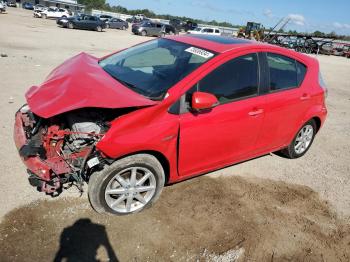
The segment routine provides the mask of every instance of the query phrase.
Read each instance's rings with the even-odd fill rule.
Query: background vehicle
[[[25,9],[30,10],[34,10],[34,5],[32,3],[28,2],[23,2],[22,4],[22,8]]]
[[[186,33],[193,34],[200,34],[217,35],[221,35],[221,30],[217,28],[203,27],[198,27],[193,30],[186,31],[188,32]]]
[[[1,1],[0,2],[0,13],[6,12],[6,8],[5,4]]]
[[[128,22],[125,21],[121,19],[117,18],[112,18],[106,21],[106,26],[107,28],[118,29],[126,30],[129,27]]]
[[[197,23],[195,23],[191,21],[187,21],[185,22],[179,19],[171,19],[169,22],[169,24],[173,26],[176,30],[180,32],[180,31],[184,31],[186,32],[190,30],[193,30],[198,27]]]
[[[8,7],[12,7],[16,8],[17,7],[16,2],[12,0],[13,1],[8,1],[7,4]]]
[[[137,35],[148,36],[161,36],[162,34],[162,30],[163,24],[149,21],[145,21],[139,24],[133,24],[132,27],[132,32]],[[170,30],[169,28],[168,26],[168,30]]]
[[[66,9],[54,7],[50,7],[46,9],[44,9],[41,13],[41,18],[47,19],[48,18],[55,18],[68,17],[72,16],[72,13]]]
[[[42,14],[40,14],[44,11],[42,10],[34,10],[33,15],[34,18],[42,18]]]
[[[138,14],[134,15],[134,18],[138,20],[143,20],[147,18],[145,15],[141,14]]]
[[[280,151],[291,159],[303,156],[309,149],[317,132],[325,121],[327,111],[325,103],[326,88],[320,78],[319,66],[316,59],[287,49],[246,40],[206,35],[184,35],[152,40],[100,59],[83,53],[73,57],[50,73],[42,85],[30,88],[26,95],[28,104],[20,108],[16,114],[14,136],[17,149],[28,169],[31,183],[45,193],[58,194],[63,184],[75,182],[80,187],[85,182],[89,183],[89,200],[97,212],[109,212],[115,214],[128,214],[140,211],[150,206],[159,196],[164,185],[182,180],[271,152]],[[61,93],[73,95],[62,97]]]
[[[100,14],[102,15],[98,15],[98,16],[100,20],[105,22],[113,18],[111,15],[110,15]]]
[[[63,17],[59,19],[57,19],[56,23],[61,26],[64,27],[71,29],[78,29],[95,30],[99,32],[106,28],[106,23],[103,21],[98,18],[100,17],[88,15],[82,14],[82,15],[71,17],[65,18]]]
[[[43,5],[39,4],[38,4],[34,6],[34,11],[45,11],[43,10],[47,9],[47,7]]]
[[[178,32],[175,27],[174,27],[171,25],[166,24],[162,24],[161,32],[161,36],[169,35],[173,35],[178,34]]]

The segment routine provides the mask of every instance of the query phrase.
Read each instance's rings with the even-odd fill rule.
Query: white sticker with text
[[[212,57],[214,54],[209,52],[205,50],[194,47],[190,47],[185,50],[185,51],[202,57],[207,59]]]

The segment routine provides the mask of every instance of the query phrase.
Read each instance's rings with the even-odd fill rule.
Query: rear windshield
[[[111,76],[126,86],[146,97],[155,100],[161,100],[170,88],[204,63],[211,59],[216,55],[212,52],[186,44],[167,39],[160,38],[156,40],[150,41],[122,51],[100,61],[100,66]]]

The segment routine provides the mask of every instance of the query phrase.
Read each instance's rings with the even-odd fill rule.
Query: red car
[[[317,60],[308,56],[275,46],[239,39],[202,35],[185,35],[152,40],[99,59],[83,53],[70,59],[54,70],[41,85],[31,87],[26,94],[27,103],[16,114],[14,137],[20,155],[28,170],[30,183],[46,194],[56,195],[69,186],[76,185],[81,189],[84,182],[89,184],[89,199],[94,209],[99,212],[106,212],[120,215],[137,212],[151,205],[159,197],[164,185],[179,181],[272,152],[280,151],[289,158],[302,157],[310,147],[316,134],[324,122],[327,112],[325,103],[326,89],[322,81]]]

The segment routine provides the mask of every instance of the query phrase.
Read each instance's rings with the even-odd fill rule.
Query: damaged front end
[[[72,111],[46,119],[38,116],[31,111],[28,105],[24,105],[16,114],[14,133],[14,138],[16,146],[23,161],[28,169],[30,184],[38,188],[38,190],[54,196],[59,194],[65,186],[76,185],[82,192],[82,184],[86,181],[93,168],[95,168],[106,160],[95,148],[96,143],[101,139],[109,127],[109,121],[115,118],[123,110],[99,109],[80,109]]]

